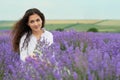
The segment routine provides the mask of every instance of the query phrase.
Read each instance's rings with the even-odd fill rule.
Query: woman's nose
[[[34,24],[35,25],[39,24],[35,21]]]

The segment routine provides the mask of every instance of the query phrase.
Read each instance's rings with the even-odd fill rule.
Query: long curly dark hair
[[[27,35],[23,44],[23,48],[24,46],[28,46],[28,43],[30,39],[30,35],[32,34],[32,30],[30,28],[27,23],[28,23],[29,17],[34,14],[38,14],[42,20],[42,27],[40,28],[43,28],[45,23],[45,17],[43,13],[39,10],[35,8],[31,8],[33,9],[28,9],[25,13],[23,17],[18,21],[16,23],[13,28],[12,33],[12,41],[13,49],[15,52],[19,52],[19,45],[21,37],[26,33],[27,33]]]

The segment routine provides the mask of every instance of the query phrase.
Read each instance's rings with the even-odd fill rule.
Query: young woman
[[[48,46],[52,44],[53,42],[53,37],[52,33],[44,29],[45,19],[44,14],[37,9],[36,8],[32,8],[32,9],[27,10],[22,18],[23,19],[21,19],[15,24],[12,32],[13,38],[12,37],[13,41],[12,39],[13,49],[14,51],[20,53],[20,59],[23,61],[25,61],[26,58],[30,56],[33,57],[35,56],[34,52],[33,52],[37,44],[37,42],[45,40],[45,44],[48,44]]]

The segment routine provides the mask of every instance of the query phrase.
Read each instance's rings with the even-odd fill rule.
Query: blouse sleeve
[[[25,59],[27,56],[27,49],[24,47],[23,46],[24,41],[26,37],[26,35],[22,35],[24,36],[21,38],[19,47],[20,53],[20,59],[23,61],[25,61]]]
[[[53,45],[53,34],[50,32],[48,31],[47,30],[43,36],[43,39],[42,40],[46,39],[45,40],[49,47],[52,43]]]
[[[53,34],[49,32],[46,36],[47,40],[46,38],[46,42],[48,45],[49,47],[52,43],[53,45]]]
[[[50,36],[51,34],[49,41],[50,39],[49,44],[49,45],[53,44],[53,34],[51,32]]]

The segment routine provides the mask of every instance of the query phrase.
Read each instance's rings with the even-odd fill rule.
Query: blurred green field
[[[46,29],[52,31],[52,30],[61,29],[68,30],[73,29],[79,31],[86,31],[91,28],[97,28],[99,32],[120,32],[120,20],[47,20],[45,25]],[[12,29],[13,26],[16,21],[0,21],[0,30]]]

